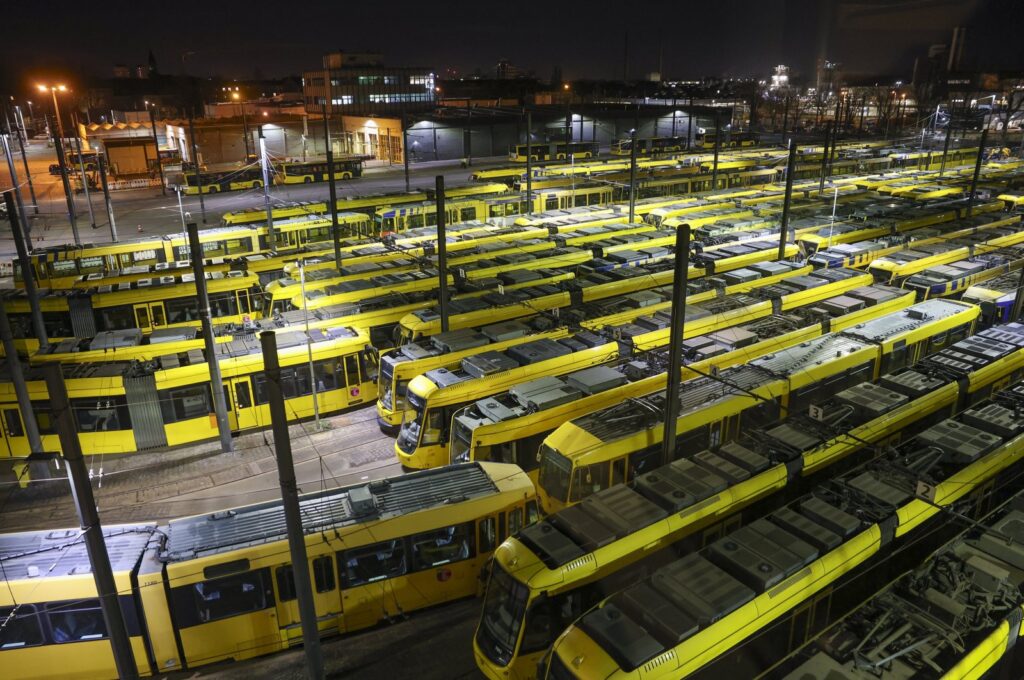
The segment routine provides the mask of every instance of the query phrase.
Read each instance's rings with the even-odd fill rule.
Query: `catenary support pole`
[[[98,170],[108,218],[108,222],[112,241],[116,243],[118,240],[115,218],[108,183],[106,164],[104,158],[104,152],[97,153]]]
[[[273,331],[264,331],[260,335],[277,466],[296,593],[302,632],[308,677],[312,680],[318,680],[324,677],[323,661],[304,533],[301,520],[299,497],[290,441],[288,424],[281,381],[281,371],[275,334]]]
[[[31,402],[21,363],[14,342],[11,326],[4,305],[0,303],[0,334],[11,379],[21,415],[24,430],[28,440],[31,453],[36,454],[43,453],[43,449],[38,425]]]
[[[76,152],[77,152],[82,185],[87,205],[91,228],[96,230],[96,223],[95,216],[91,199],[91,193],[88,184],[88,179],[85,166],[83,152],[80,138],[77,131],[77,121],[76,119],[74,142]]]
[[[840,117],[842,109],[842,100],[840,99],[836,103],[835,118],[833,123],[832,144],[829,153],[827,176],[831,177],[833,173],[833,165],[838,144],[838,140],[840,129]]]
[[[822,152],[822,157],[819,178],[819,192],[823,192],[829,154],[830,133],[831,129],[830,126],[826,126],[825,135]]]
[[[436,175],[436,196],[435,201],[437,224],[437,244],[439,284],[438,293],[439,309],[441,320],[441,332],[449,332],[448,285],[447,251],[446,246],[446,217],[445,184],[443,175]]]
[[[193,118],[190,116],[188,119],[191,153],[194,166],[194,177],[201,210],[201,219],[204,225],[207,223],[203,190],[200,169],[200,161],[198,155],[195,137],[194,124]]]
[[[629,216],[628,223],[633,224],[635,220],[636,190],[636,175],[637,153],[637,131],[634,127],[630,132],[631,145],[630,152],[629,194]]]
[[[716,108],[714,117],[715,135],[713,158],[712,185],[712,191],[717,190],[717,184],[719,157],[722,133],[720,121],[720,111]]]
[[[160,155],[157,130],[155,116],[155,105],[146,104],[148,110],[154,147],[156,155],[156,162],[159,173],[162,195],[166,197],[166,183]]]
[[[939,172],[939,178],[943,176],[947,160],[947,157],[950,143],[950,139],[952,135],[952,112],[947,123],[942,155]]]
[[[780,261],[785,258],[785,254],[788,237],[788,229],[789,217],[796,162],[796,143],[794,139],[790,137],[786,172],[784,201],[780,224],[780,239],[777,257]]]
[[[966,213],[966,217],[971,217],[976,198],[977,186],[986,145],[988,129],[987,127],[982,130],[977,156],[969,191],[968,202]]]
[[[41,350],[47,349],[49,345],[40,307],[39,295],[37,291],[35,272],[32,267],[26,242],[22,233],[21,224],[13,191],[6,191],[3,195],[10,222],[26,295],[29,303],[31,324]]]
[[[197,224],[191,222],[187,227],[190,257],[194,274],[205,353],[210,373],[210,381],[216,419],[222,451],[226,453],[234,451],[227,414],[226,402],[213,332],[210,305],[205,276],[205,268]]]
[[[22,231],[26,240],[28,250],[32,249],[30,234],[30,227],[22,196],[17,172],[10,146],[10,134],[5,133],[0,136],[3,144],[5,156],[7,163],[12,185],[12,189],[18,206],[22,227]]]
[[[71,189],[67,164],[60,132],[58,132],[56,127],[52,127],[51,130],[59,165],[61,179],[65,194],[68,211],[69,220],[74,240],[76,245],[81,245],[81,241],[78,230],[77,223],[77,217],[72,189]]]
[[[680,407],[679,393],[681,378],[682,355],[686,306],[686,295],[688,275],[690,228],[688,223],[677,227],[671,313],[669,359],[666,386],[662,457],[663,464],[667,464],[675,459],[676,421]]]
[[[533,213],[532,171],[532,113],[527,111],[526,116],[527,129],[526,132],[527,157],[526,166],[526,185],[527,189],[526,194],[526,212],[528,215]]]
[[[24,125],[24,119],[22,115],[21,120],[21,134],[18,135],[19,148],[21,153],[26,179],[29,189],[34,214],[39,214],[39,207],[37,198],[34,189],[34,184],[32,178],[28,161],[24,138],[27,134]]]
[[[114,578],[86,464],[82,452],[74,418],[60,364],[50,363],[43,367],[50,402],[62,451],[62,456],[66,463],[73,498],[78,515],[101,608],[112,650],[118,676],[123,680],[134,680],[139,675],[120,603],[118,590]]]
[[[260,160],[267,231],[268,244],[271,249],[276,249],[276,236],[274,227],[271,200],[269,191],[270,181],[269,165],[265,139],[262,124],[258,128]]]
[[[328,176],[330,210],[332,227],[331,232],[335,255],[336,267],[341,268],[341,247],[340,242],[341,238],[338,220],[337,197],[337,191],[334,167],[334,157],[330,137],[329,122],[326,104],[325,104],[323,117],[326,161]]]
[[[402,115],[403,153],[404,178],[405,182],[405,190],[408,194],[411,191],[410,186],[410,150],[408,142],[408,116],[404,111]],[[435,138],[435,155],[436,153],[436,136]]]

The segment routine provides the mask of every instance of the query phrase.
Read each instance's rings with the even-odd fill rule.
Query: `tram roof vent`
[[[376,512],[376,506],[373,495],[368,485],[352,488],[349,492],[349,500],[353,514],[357,516],[372,514]]]

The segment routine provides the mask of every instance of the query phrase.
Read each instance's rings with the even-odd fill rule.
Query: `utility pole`
[[[629,218],[628,223],[633,225],[635,217],[636,189],[636,171],[637,149],[637,131],[635,127],[630,131],[631,146],[630,153],[629,197]]]
[[[780,225],[780,238],[777,259],[781,260],[785,258],[785,253],[788,236],[788,227],[796,160],[796,144],[794,139],[790,138],[785,184],[785,190],[783,208]]]
[[[271,249],[276,249],[276,236],[274,231],[274,227],[271,202],[269,191],[270,177],[265,138],[263,134],[263,128],[260,124],[258,131],[260,158],[264,199],[264,204],[266,215],[268,242]]]
[[[464,142],[464,147],[467,167],[472,167],[472,136],[471,138],[472,130],[472,108],[467,104],[467,124],[465,129]]]
[[[112,241],[116,243],[118,238],[114,213],[110,196],[105,162],[103,152],[97,153],[98,170],[108,218],[108,220]]]
[[[311,379],[315,428],[319,432],[321,427],[319,408],[317,384],[309,324],[309,306],[304,302],[303,309],[308,362]],[[303,263],[298,266],[300,279],[300,293],[303,300],[306,301],[305,272],[305,267]]]
[[[24,170],[29,188],[34,214],[39,214],[39,208],[29,167],[24,139],[27,135],[25,127],[24,119],[17,105],[15,108],[21,120],[21,133],[18,137],[19,146],[22,157]]]
[[[334,161],[333,150],[331,144],[326,99],[323,114],[326,160],[328,175],[330,211],[332,224],[332,236],[336,265],[340,270],[341,262],[340,230],[338,220],[336,180],[334,170]]]
[[[717,181],[720,149],[722,133],[720,122],[720,112],[717,108],[714,115],[715,135],[713,159],[712,186],[712,190],[717,190]]]
[[[446,250],[446,221],[445,190],[444,175],[436,175],[436,194],[435,203],[437,222],[436,232],[437,240],[438,268],[439,279],[438,298],[442,332],[448,332],[449,328],[447,255]]]
[[[822,158],[819,177],[819,193],[823,192],[826,173],[829,155],[830,127],[826,125],[825,133],[825,137],[822,152]]]
[[[842,107],[841,99],[839,99],[836,104],[835,119],[833,125],[833,131],[831,148],[829,152],[828,169],[827,173],[830,178],[832,175],[832,169],[836,151],[839,132],[839,123]]]
[[[156,161],[159,173],[162,195],[166,197],[166,183],[159,150],[158,139],[155,117],[155,104],[151,105],[147,101],[146,105],[149,115],[153,140],[156,156]]]
[[[94,580],[113,654],[118,677],[124,680],[133,680],[138,677],[138,671],[119,601],[118,589],[114,578],[86,464],[82,453],[75,421],[60,365],[56,363],[43,365],[43,372],[65,463],[82,532],[81,537],[85,543]]]
[[[689,103],[687,113],[687,150],[692,149],[693,137],[693,99],[692,95],[689,99]]]
[[[211,390],[222,451],[226,453],[234,452],[230,427],[228,422],[226,402],[213,332],[210,305],[205,276],[205,269],[202,249],[199,238],[197,225],[191,222],[187,227],[189,250],[195,280],[204,345],[210,376]]]
[[[1,135],[5,157],[7,162],[13,190],[20,214],[20,218],[22,225],[23,233],[27,241],[27,247],[31,249],[30,229],[18,179],[16,168],[10,146],[10,134],[8,132]]]
[[[190,114],[188,121],[192,158],[194,165],[194,175],[201,211],[201,218],[204,225],[207,222],[200,169],[200,164],[196,144],[193,119]]]
[[[526,214],[531,215],[533,211],[532,176],[532,112],[526,112],[526,118],[527,128],[526,132],[527,140],[526,182],[527,189],[526,196],[527,201]]]
[[[979,142],[979,147],[969,193],[966,215],[969,219],[972,215],[979,176],[987,139],[988,127],[983,128]]]
[[[408,141],[408,119],[407,115],[403,110],[402,117],[403,151],[404,176],[405,182],[405,190],[407,194],[411,191],[410,186],[409,165],[410,167],[410,151]],[[436,144],[436,135],[435,142]],[[436,154],[436,146],[435,151]]]
[[[89,189],[80,137],[78,136],[77,127],[77,116],[75,116],[75,130],[74,143],[78,155],[79,167],[81,174],[82,187],[85,194],[90,220],[90,227],[96,229],[96,222],[92,204],[90,191]]]
[[[4,305],[0,303],[0,333],[7,363],[30,449],[31,454],[43,454],[43,449],[38,425],[31,402],[20,360],[14,342],[12,331]]]
[[[74,199],[68,175],[68,170],[66,162],[66,158],[63,147],[62,133],[58,131],[58,127],[54,126],[51,130],[59,165],[62,183],[65,193],[68,210],[69,218],[75,244],[81,246],[81,241],[77,226],[77,217],[75,209]]]
[[[273,331],[264,331],[260,335],[277,466],[296,593],[308,676],[312,680],[318,680],[324,677],[323,661],[304,533],[302,523],[299,499],[281,380],[281,371],[275,334]]]
[[[949,120],[946,127],[946,132],[944,141],[942,157],[938,176],[941,178],[943,176],[946,164],[950,141],[952,134],[952,112],[951,110]]]
[[[666,396],[664,420],[662,459],[663,465],[672,462],[675,458],[676,421],[679,415],[680,405],[679,392],[680,388],[686,305],[686,295],[688,276],[690,229],[688,223],[677,227],[671,314],[669,359],[668,372],[666,378]]]
[[[25,239],[21,229],[21,223],[18,214],[17,205],[12,191],[6,191],[3,195],[10,222],[26,295],[30,308],[30,317],[34,333],[39,343],[40,350],[46,350],[49,345],[43,318],[41,313],[39,297],[37,290],[34,271],[28,253],[29,253]]]

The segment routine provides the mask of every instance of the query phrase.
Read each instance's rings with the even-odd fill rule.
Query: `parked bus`
[[[534,161],[551,160],[562,160],[567,159],[571,156],[575,159],[588,158],[598,155],[598,144],[594,142],[572,142],[568,144],[561,142],[540,142],[531,144],[529,150],[527,144],[514,145],[510,150],[509,157],[511,161],[526,162],[528,151]]]
[[[291,184],[321,182],[329,180],[328,166],[325,160],[302,162],[286,162],[279,164],[276,168],[278,174],[274,183],[283,184]],[[343,158],[333,160],[335,179],[344,180],[362,176],[362,160],[358,158]]]
[[[201,193],[215,193],[238,190],[259,188],[263,186],[263,181],[260,167],[248,166],[242,168],[229,170],[200,172],[198,186],[196,182],[196,176],[194,172],[185,172],[183,176],[184,182],[183,187],[185,195],[195,195]]]

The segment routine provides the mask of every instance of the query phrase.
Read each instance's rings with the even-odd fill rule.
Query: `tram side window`
[[[473,526],[472,522],[448,527],[415,535],[411,538],[413,570],[421,570],[448,563],[470,558],[474,555]]]
[[[579,467],[575,470],[572,486],[572,501],[579,501],[609,486],[609,462],[601,462]]]
[[[102,639],[107,637],[106,626],[98,599],[93,599],[68,603],[59,605],[52,605],[47,607],[47,615],[54,642],[59,643]]]
[[[159,391],[160,404],[164,423],[171,423],[206,416],[212,411],[209,386],[208,384],[204,384]]]
[[[66,312],[45,312],[42,314],[44,327],[49,338],[68,337],[74,337],[75,335],[72,326],[70,314]]]
[[[963,339],[969,335],[970,324],[963,324],[949,331],[949,343],[952,344]]]
[[[316,378],[318,391],[334,390],[338,388],[338,375],[340,368],[338,359],[334,358],[325,360],[314,362],[314,371]]]
[[[649,449],[634,453],[629,455],[628,474],[628,480],[634,479],[638,476],[653,469],[661,464],[661,452],[657,449]]]
[[[780,410],[778,400],[770,400],[772,401],[762,402],[755,406],[744,410],[741,415],[740,426],[742,431],[760,427],[776,422],[780,416]]]
[[[508,512],[508,519],[509,535],[515,535],[523,527],[523,512],[521,508],[516,508]]]
[[[520,653],[525,654],[544,650],[552,643],[557,635],[582,615],[583,611],[599,598],[594,597],[592,593],[583,592],[591,589],[584,588],[576,591],[563,594],[552,598],[542,597],[529,609],[522,646]],[[584,597],[590,593],[589,599]]]
[[[467,207],[460,210],[460,221],[464,222],[469,221],[475,219],[476,215],[476,208],[472,207]]]
[[[907,357],[908,353],[905,340],[901,340],[894,345],[890,354],[885,357],[881,371],[884,373],[892,372],[906,365]]]
[[[252,402],[250,394],[249,386],[247,382],[240,382],[235,385],[236,399],[236,404],[237,408],[248,408],[252,406]]]
[[[479,524],[479,539],[480,553],[492,552],[496,546],[497,541],[496,530],[496,522],[494,517],[488,517],[481,520]]]
[[[24,432],[18,409],[3,409],[4,421],[6,432],[10,437],[19,437],[24,436]]]
[[[312,566],[314,578],[314,586],[317,593],[331,592],[335,587],[335,583],[333,561],[330,556],[318,557],[312,561]]]
[[[281,388],[284,399],[288,399],[312,394],[309,369],[306,365],[284,368],[281,372]],[[265,375],[257,374],[252,376],[254,382],[255,400],[257,404],[266,404],[269,399]]]
[[[187,298],[169,299],[165,301],[165,308],[167,315],[167,320],[169,324],[182,323],[199,320],[199,311],[197,298]]]
[[[16,313],[8,311],[8,317],[12,331],[12,336],[17,339],[30,338],[35,337],[32,327],[30,314],[26,313]]]
[[[228,316],[234,316],[238,314],[238,307],[236,297],[233,291],[223,293],[218,293],[210,295],[210,302],[211,314],[213,318]]]
[[[195,610],[198,615],[198,622],[205,623],[260,610],[268,606],[263,570],[259,570],[208,580],[193,584],[191,588]]]
[[[99,330],[105,331],[122,330],[137,327],[133,308],[130,304],[120,306],[97,309]]]
[[[358,363],[356,356],[352,355],[349,355],[344,358],[347,384],[350,386],[358,385],[360,382],[360,375]]]
[[[384,579],[404,575],[407,571],[405,548],[402,539],[394,539],[338,553],[339,574],[344,588],[349,588]]]
[[[297,596],[295,583],[294,572],[291,565],[277,567],[275,574],[278,590],[278,595],[281,601],[288,601],[295,600]]]
[[[0,650],[36,646],[43,644],[43,636],[38,614],[34,605],[21,605],[16,608],[12,607],[0,607]]]
[[[40,434],[56,434],[55,420],[53,417],[52,407],[50,402],[33,401],[32,406]]]
[[[79,432],[98,432],[131,429],[131,421],[127,405],[127,399],[123,396],[114,396],[109,398],[97,399],[71,399],[72,410],[76,417]]]

